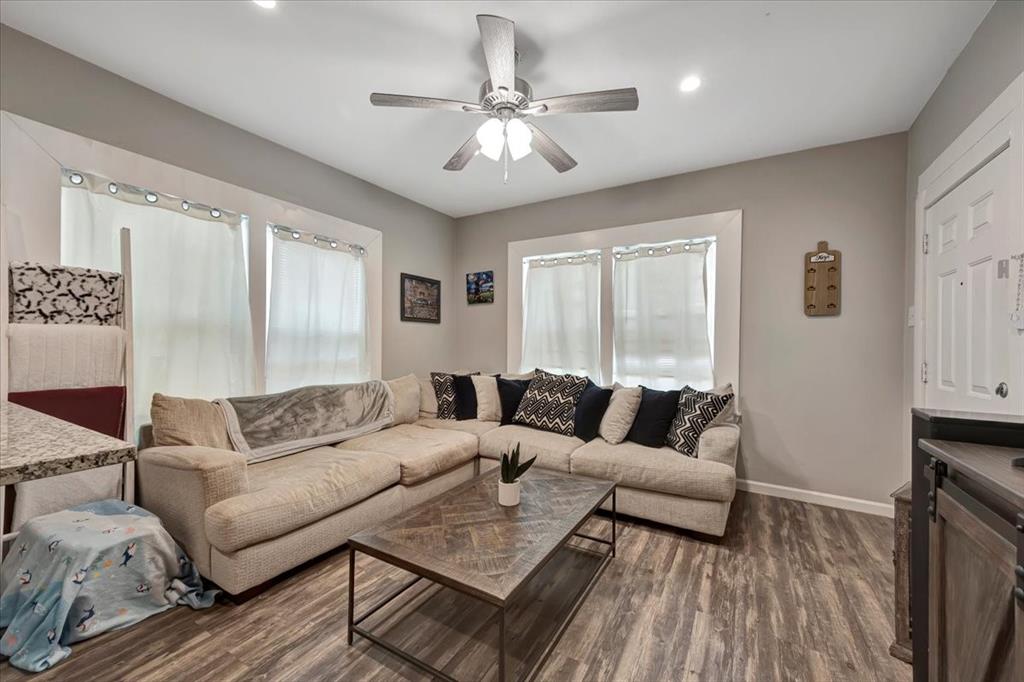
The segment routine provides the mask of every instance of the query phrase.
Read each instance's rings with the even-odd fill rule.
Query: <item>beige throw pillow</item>
[[[736,407],[737,400],[734,398],[727,403],[724,409],[709,422],[706,428],[727,425],[739,425],[741,422],[739,414],[737,414]],[[709,392],[719,395],[734,394],[733,388],[731,383],[725,385],[712,388]]]
[[[483,421],[501,421],[502,410],[495,376],[475,375],[471,377],[477,397],[477,419]]]
[[[418,419],[421,405],[420,386],[420,381],[413,373],[403,377],[385,382],[391,390],[394,400],[394,406],[393,410],[394,416],[393,424],[413,423]]]
[[[228,435],[225,419],[221,408],[208,400],[181,398],[154,393],[151,406],[152,436],[154,446],[202,446],[230,450],[234,450]]]
[[[614,445],[623,442],[631,427],[638,411],[641,400],[641,387],[628,388],[615,384],[613,393],[606,411],[600,423],[598,433],[607,442]]]
[[[419,409],[421,418],[436,418],[438,406],[434,389],[430,377],[422,378],[418,377],[420,402]]]

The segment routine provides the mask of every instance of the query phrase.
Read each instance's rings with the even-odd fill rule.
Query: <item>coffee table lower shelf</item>
[[[479,602],[494,608],[495,612],[488,622],[498,621],[498,682],[509,682],[508,614],[510,603],[498,604],[480,597],[454,584],[436,582],[426,575],[419,573],[414,565],[389,561],[388,557],[364,550],[363,553],[414,574],[415,578],[402,586],[358,616],[355,615],[355,564],[357,549],[350,545],[349,553],[348,626],[347,640],[349,645],[353,644],[356,634],[438,679],[453,682],[458,681],[443,671],[359,625],[422,581],[426,580],[454,590]],[[615,488],[609,492],[611,499],[611,539],[606,539],[578,532],[579,528],[594,517],[593,513],[587,516],[559,548],[570,546],[568,540],[572,538],[580,538],[603,545],[607,548],[602,552],[572,545],[573,549],[597,554],[602,558],[590,578],[577,593],[568,607],[566,614],[534,663],[526,667],[525,673],[514,679],[526,681],[533,679],[550,655],[610,561],[615,556],[617,528]],[[537,567],[542,568],[547,560]]]

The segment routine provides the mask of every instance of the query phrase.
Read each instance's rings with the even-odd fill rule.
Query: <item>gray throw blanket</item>
[[[244,454],[251,463],[286,455],[321,445],[333,444],[382,429],[393,422],[393,401],[387,384],[379,379],[355,384],[324,385],[303,387],[276,394],[220,399],[215,401],[224,412],[231,441],[236,450]]]

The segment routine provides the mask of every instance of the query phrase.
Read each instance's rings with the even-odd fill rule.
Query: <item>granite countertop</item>
[[[0,401],[0,485],[6,485],[136,460],[136,445],[108,436],[6,401]]]

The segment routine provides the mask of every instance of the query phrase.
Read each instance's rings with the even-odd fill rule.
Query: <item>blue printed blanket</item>
[[[0,653],[9,657],[12,665],[31,672],[47,669],[70,655],[69,645],[113,629],[126,627],[181,603],[200,609],[212,605],[216,591],[204,591],[197,569],[168,534],[157,517],[144,509],[116,500],[89,503],[33,519],[23,526],[2,564],[0,603],[0,628],[7,628],[0,638]]]

